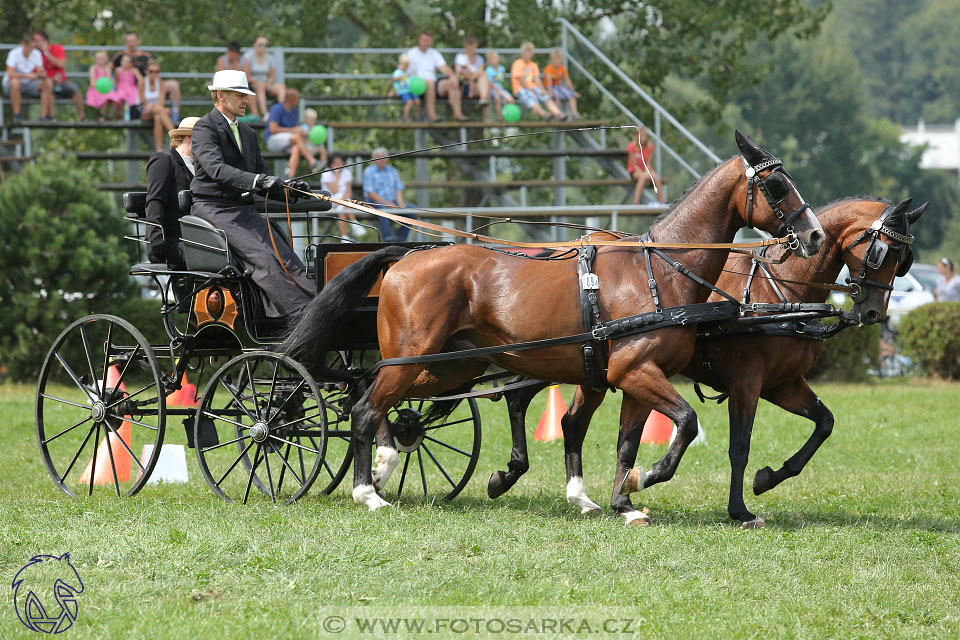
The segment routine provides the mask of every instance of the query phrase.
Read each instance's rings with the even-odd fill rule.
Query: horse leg
[[[388,421],[384,419],[377,430],[375,437],[377,448],[375,460],[376,466],[372,471],[372,478],[374,486],[377,490],[382,490],[386,485],[393,471],[399,463],[399,454],[394,440],[388,426]]]
[[[378,496],[373,483],[371,452],[375,433],[384,428],[387,411],[402,398],[405,392],[416,378],[422,368],[415,365],[403,365],[382,368],[374,381],[354,407],[351,413],[352,429],[351,445],[354,456],[354,482],[353,497],[355,502],[365,506],[372,511],[390,504]]]
[[[748,459],[754,421],[760,392],[758,378],[746,378],[731,385],[728,406],[730,437],[728,453],[731,466],[731,478],[728,502],[728,513],[731,518],[741,522],[743,528],[763,528],[764,521],[748,510],[743,499],[743,478]]]
[[[754,495],[759,495],[773,488],[787,478],[797,476],[832,432],[834,424],[834,416],[811,389],[804,378],[799,377],[792,381],[761,395],[767,400],[794,414],[810,419],[815,423],[814,431],[798,452],[788,459],[779,470],[774,471],[768,466],[761,469],[756,473],[753,484]]]
[[[631,492],[640,490],[672,478],[686,449],[698,434],[696,413],[669,382],[659,367],[653,365],[643,367],[628,375],[627,379],[618,385],[625,393],[624,402],[626,406],[628,393],[643,404],[647,409],[654,408],[669,417],[677,426],[676,436],[663,456],[654,464],[648,473],[641,467],[632,468],[627,474],[618,489],[624,495]],[[634,424],[629,428],[642,430],[643,423]],[[625,428],[630,423],[621,423]]]
[[[649,525],[651,520],[647,513],[637,510],[633,505],[629,495],[620,489],[631,472],[635,463],[643,426],[650,411],[650,408],[641,405],[628,395],[624,394],[621,410],[617,450],[617,459],[613,493],[611,501],[612,510],[625,518],[625,525]]]
[[[567,500],[570,505],[580,509],[581,515],[599,515],[603,510],[586,496],[583,479],[582,460],[582,447],[592,416],[603,401],[605,393],[579,387],[561,422],[564,438],[565,460],[567,485],[566,490]]]
[[[505,392],[506,402],[511,425],[512,445],[511,456],[508,465],[508,471],[499,470],[493,473],[488,480],[487,492],[490,498],[494,499],[502,495],[514,486],[519,479],[529,468],[525,427],[525,418],[528,407],[534,396],[549,384],[545,383],[541,385],[534,385]]]

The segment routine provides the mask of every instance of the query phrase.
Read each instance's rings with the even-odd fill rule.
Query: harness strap
[[[673,260],[663,252],[656,248],[652,248],[651,251],[673,266],[673,268],[688,278],[718,294],[735,304],[739,304],[738,300],[729,294],[721,290],[711,283],[705,280],[685,267],[679,262]]]
[[[584,246],[579,249],[578,262],[578,289],[582,317],[584,329],[592,334],[595,327],[600,329],[603,325],[600,315],[597,292],[600,285],[598,277],[591,271],[597,252],[597,248],[593,246]],[[607,360],[606,341],[591,340],[583,344],[581,348],[588,386],[597,391],[604,391],[609,388],[606,378]]]
[[[644,243],[643,250],[645,264],[648,275],[648,285],[651,291],[652,299],[658,312],[662,312],[658,291],[657,284],[653,274],[649,247]],[[649,233],[645,233],[641,238],[641,242],[645,243],[652,238]]]

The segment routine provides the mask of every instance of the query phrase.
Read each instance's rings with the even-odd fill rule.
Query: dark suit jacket
[[[145,216],[148,221],[162,225],[163,231],[162,236],[160,229],[152,225],[146,225],[146,238],[152,244],[160,242],[163,236],[167,241],[177,240],[181,237],[179,219],[182,215],[179,209],[177,193],[181,190],[189,189],[193,177],[179,153],[172,149],[153,153],[146,166],[147,190]]]
[[[269,173],[260,151],[258,136],[251,128],[240,122],[238,126],[243,152],[238,148],[233,134],[225,118],[218,110],[215,109],[195,123],[193,128],[192,145],[196,174],[191,183],[190,188],[194,198],[227,201],[234,204],[253,203],[252,196],[241,198],[242,193],[251,191],[257,175]]]

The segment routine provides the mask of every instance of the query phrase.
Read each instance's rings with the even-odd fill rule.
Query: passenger
[[[196,170],[191,186],[193,197],[192,214],[208,221],[225,233],[232,252],[245,267],[252,270],[252,279],[262,290],[265,312],[268,317],[281,317],[295,313],[314,297],[315,283],[308,278],[303,264],[286,243],[277,241],[275,250],[266,218],[255,209],[251,192],[261,192],[282,201],[284,197],[284,185],[307,192],[309,185],[302,181],[285,182],[268,172],[260,150],[256,133],[248,126],[237,121],[245,114],[248,96],[256,95],[250,89],[244,72],[232,70],[218,71],[208,89],[216,107],[193,126],[193,152]]]
[[[154,263],[166,263],[174,270],[186,269],[179,221],[181,215],[177,194],[182,190],[188,190],[195,173],[192,151],[192,130],[199,117],[183,118],[178,128],[169,131],[170,141],[170,150],[156,152],[150,158],[146,166],[147,184],[147,194],[145,216],[147,221],[155,224],[146,225],[146,237],[149,242],[148,259]]]

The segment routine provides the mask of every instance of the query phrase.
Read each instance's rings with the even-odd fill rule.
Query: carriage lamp
[[[215,289],[211,288],[207,295],[207,310],[214,319],[219,318],[222,313],[224,308],[223,297],[219,289]]]

